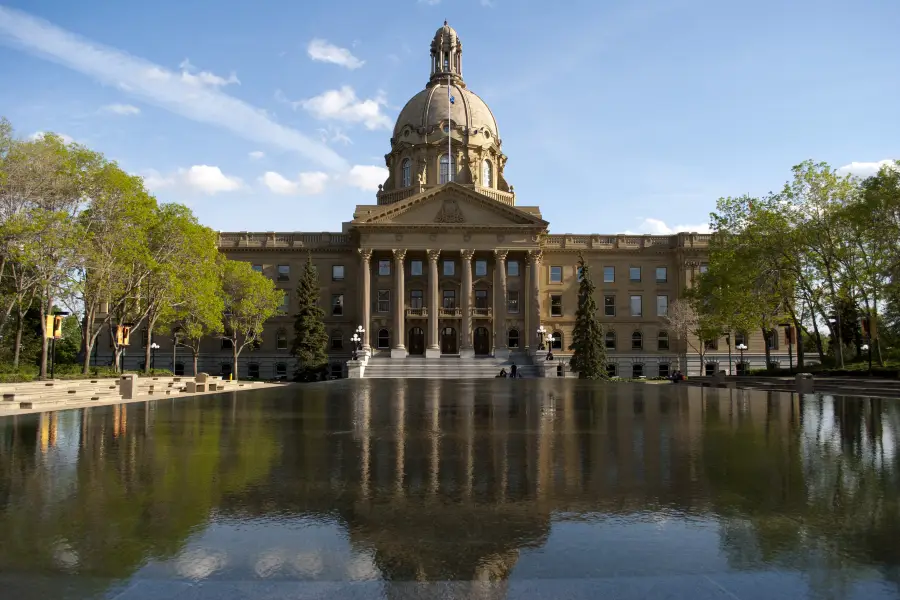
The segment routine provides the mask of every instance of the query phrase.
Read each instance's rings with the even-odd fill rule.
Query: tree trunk
[[[44,380],[47,378],[48,368],[48,341],[46,327],[46,316],[49,310],[48,307],[52,307],[52,299],[48,296],[45,300],[42,296],[41,301],[40,316],[41,334],[42,332],[40,366],[39,375],[39,379]]]
[[[769,333],[765,327],[761,328],[763,336],[765,353],[765,369],[769,370],[771,363],[771,350],[769,346],[768,339]]]
[[[82,334],[82,340],[85,351],[82,368],[82,374],[87,375],[90,370],[91,356],[94,345],[96,342],[93,332],[95,320],[94,321],[93,310],[89,313],[86,313],[84,321],[84,328]]]
[[[144,350],[145,359],[144,364],[144,374],[149,375],[151,370],[152,352],[152,330],[150,325],[148,323],[148,329],[147,342],[146,346]]]
[[[192,351],[193,367],[193,371],[195,378],[198,373],[198,350],[192,347],[191,349]]]
[[[797,368],[800,369],[804,368],[805,354],[802,341],[802,337],[803,331],[800,323],[796,315],[793,315],[794,331],[794,340],[797,351]]]
[[[24,329],[24,314],[20,311],[17,318],[17,325],[14,345],[13,368],[17,370],[19,366],[21,349],[23,331]]]
[[[821,365],[825,366],[824,365],[825,356],[824,352],[824,348],[821,337],[816,318],[816,313],[811,310],[811,314],[814,333],[815,334],[814,338]]]
[[[237,381],[238,379],[237,366],[239,353],[237,348],[237,344],[236,340],[233,340],[232,351],[233,356],[232,371],[232,376],[233,380]]]

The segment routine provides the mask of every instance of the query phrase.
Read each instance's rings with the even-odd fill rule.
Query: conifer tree
[[[303,273],[298,284],[297,293],[299,309],[295,321],[292,354],[298,360],[296,378],[301,381],[316,381],[327,371],[328,359],[327,351],[328,337],[324,322],[325,313],[319,305],[320,288],[318,274],[309,255]]]
[[[576,320],[572,336],[572,342],[569,348],[573,353],[570,363],[570,368],[577,373],[580,379],[607,379],[605,343],[602,328],[597,316],[597,307],[594,297],[595,287],[591,278],[589,268],[581,255],[579,255],[578,270],[580,278],[576,316]]]

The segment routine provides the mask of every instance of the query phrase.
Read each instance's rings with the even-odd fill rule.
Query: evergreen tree
[[[591,278],[589,268],[580,254],[579,256],[578,271],[580,275],[576,320],[572,335],[572,343],[569,348],[573,353],[570,363],[570,368],[577,373],[580,379],[607,379],[605,343],[602,327],[597,316],[597,307],[594,297],[595,287]]]
[[[295,319],[292,353],[298,362],[296,378],[301,381],[314,381],[320,379],[327,369],[328,361],[327,349],[328,337],[324,323],[325,313],[319,305],[320,287],[317,272],[309,255],[304,270],[300,279],[297,290],[299,309]]]

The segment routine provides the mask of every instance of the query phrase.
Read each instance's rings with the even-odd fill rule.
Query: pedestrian
[[[511,377],[514,378],[517,376],[517,365],[513,362],[511,366]]]

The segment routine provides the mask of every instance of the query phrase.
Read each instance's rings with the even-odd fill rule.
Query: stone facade
[[[352,350],[350,339],[358,325],[364,327],[364,348],[368,353],[392,357],[457,355],[501,357],[537,349],[539,325],[555,335],[554,354],[566,361],[575,317],[578,281],[576,265],[580,252],[589,264],[597,289],[597,301],[609,339],[608,352],[617,374],[653,376],[687,366],[691,374],[701,370],[698,356],[667,334],[662,315],[704,267],[709,236],[695,233],[655,236],[579,234],[552,235],[537,206],[520,206],[503,173],[506,161],[496,120],[487,105],[465,86],[462,76],[462,47],[456,32],[446,24],[437,31],[431,47],[431,76],[426,86],[400,111],[386,159],[389,174],[372,205],[360,205],[340,232],[221,232],[218,246],[230,259],[248,261],[286,292],[284,312],[267,323],[261,348],[242,353],[238,375],[268,378],[293,373],[294,363],[289,352],[298,279],[308,254],[312,256],[320,277],[334,375],[342,375]],[[216,374],[230,369],[230,351],[213,338],[204,345],[200,368]],[[158,338],[157,366],[190,365],[189,357],[173,355],[171,340]],[[750,347],[744,357],[755,366],[764,366],[763,336],[758,332],[743,340]],[[709,354],[709,361],[727,369],[727,345],[723,338]],[[144,358],[133,346],[128,366]]]

